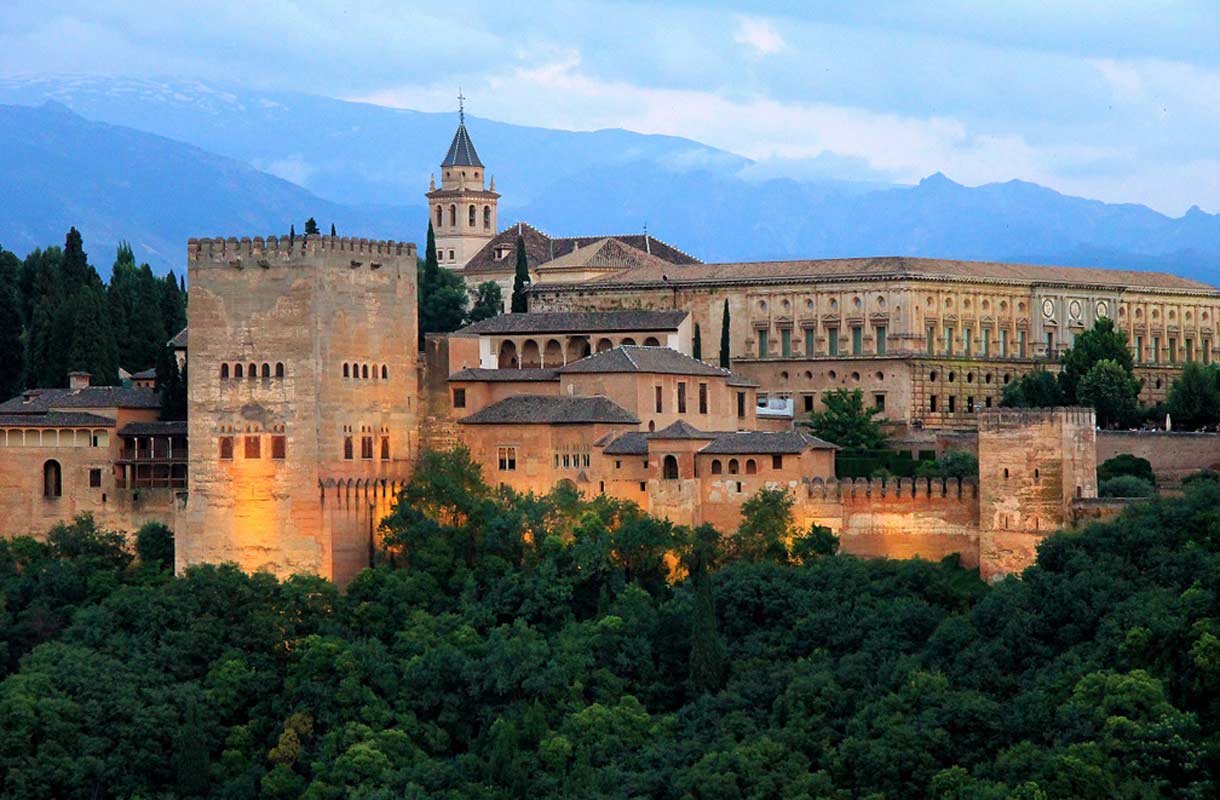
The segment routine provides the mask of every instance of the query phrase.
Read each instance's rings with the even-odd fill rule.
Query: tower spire
[[[458,96],[459,104],[459,114],[460,124],[464,125],[464,100],[466,99],[462,93],[461,87],[459,85],[459,92]]]

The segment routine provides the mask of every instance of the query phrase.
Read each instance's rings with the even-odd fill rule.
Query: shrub
[[[175,543],[173,531],[163,524],[156,522],[150,522],[141,527],[136,535],[136,551],[141,563],[147,565],[159,564],[161,568],[172,571],[175,563]]]
[[[915,473],[919,477],[948,478],[977,478],[979,473],[979,462],[977,456],[964,451],[949,450],[940,459],[932,463],[922,463]]]
[[[1131,475],[1121,475],[1099,482],[1099,496],[1104,497],[1126,498],[1149,497],[1155,495],[1155,487],[1150,481]]]
[[[1155,484],[1155,476],[1150,463],[1147,459],[1128,454],[1120,454],[1103,462],[1098,468],[1098,483],[1120,476],[1133,476],[1144,480],[1151,484]]]

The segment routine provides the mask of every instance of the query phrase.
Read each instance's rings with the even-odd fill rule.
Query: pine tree
[[[700,326],[697,322],[694,327],[694,331],[692,353],[693,357],[697,360],[702,360],[702,349],[701,330]]]
[[[731,364],[730,351],[730,319],[729,304],[726,298],[723,306],[722,327],[720,345],[719,366],[725,369],[729,369]]]
[[[311,216],[306,220],[305,225],[304,232],[306,236],[313,235],[319,235],[320,231],[317,223],[314,217]]]
[[[725,674],[725,654],[718,635],[712,581],[710,573],[719,534],[712,526],[704,524],[695,530],[690,567],[691,582],[694,593],[694,606],[691,618],[691,648],[688,673],[691,686],[696,692],[705,693],[718,691],[723,685]]]
[[[524,238],[518,235],[516,246],[516,268],[514,278],[513,294],[511,301],[511,313],[524,313],[528,311],[528,300],[526,294],[530,281]]]
[[[186,420],[187,403],[186,364],[179,370],[177,357],[172,347],[167,345],[161,348],[162,352],[157,364],[157,384],[161,407],[161,420]]]
[[[99,283],[101,278],[96,278],[96,273],[88,266],[87,256],[83,249],[83,240],[77,228],[71,227],[66,237],[61,269],[64,285],[68,296],[74,294],[77,288],[89,282],[92,275]]]

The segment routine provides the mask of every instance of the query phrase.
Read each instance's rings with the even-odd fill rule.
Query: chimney
[[[74,391],[89,388],[91,381],[91,376],[89,372],[69,372],[69,388]]]

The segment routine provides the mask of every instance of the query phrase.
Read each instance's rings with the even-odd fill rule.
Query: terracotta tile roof
[[[549,424],[558,425],[600,423],[619,424],[639,424],[639,420],[628,411],[607,398],[599,396],[587,397],[568,397],[549,395],[519,395],[506,398],[460,420],[461,424]]]
[[[603,453],[609,455],[648,455],[648,441],[647,434],[640,432],[627,432],[616,438],[603,449]]]
[[[640,331],[676,331],[681,323],[689,314],[685,311],[659,311],[639,309],[614,311],[601,311],[549,312],[502,314],[473,323],[454,332],[460,334],[592,333]]]
[[[681,439],[701,439],[712,440],[717,437],[718,433],[709,433],[696,428],[683,420],[677,420],[664,428],[648,435],[648,439],[666,439],[670,440]]]
[[[670,348],[626,345],[595,353],[558,369],[561,374],[586,373],[647,373],[721,377],[726,378],[732,375],[728,371],[705,363]]]
[[[716,439],[698,452],[702,454],[778,454],[799,453],[811,449],[838,449],[837,446],[799,431],[768,432],[760,431],[718,433]]]
[[[538,269],[541,275],[550,270],[579,269],[628,269],[646,266],[663,267],[671,263],[661,258],[626,244],[616,238],[606,237],[579,247],[559,257],[539,265]]]
[[[483,167],[468,133],[465,124],[460,122],[447,153],[441,164],[442,167],[457,166],[464,166]]]
[[[126,424],[119,432],[119,436],[127,437],[134,436],[187,436],[187,421],[155,421],[153,422],[134,422]]]
[[[665,286],[662,275],[667,276],[669,285],[712,284],[722,285],[757,282],[787,282],[895,279],[980,280],[1022,284],[1055,284],[1084,285],[1176,291],[1220,295],[1220,289],[1204,283],[1164,273],[1137,271],[904,257],[864,258],[704,264],[676,267],[642,266],[592,281],[570,285],[585,290],[594,285],[621,286]],[[563,284],[543,284],[536,288],[550,290],[566,288]]]
[[[115,420],[94,414],[83,412],[48,412],[40,414],[0,414],[0,428],[27,427],[57,428],[74,427],[111,427],[115,426]]]
[[[530,368],[510,369],[466,368],[453,373],[448,377],[449,381],[513,382],[542,382],[558,380],[558,373],[555,369]]]
[[[531,271],[542,265],[565,256],[583,247],[605,239],[610,239],[641,252],[646,264],[649,256],[656,257],[661,262],[672,264],[700,264],[700,260],[653,236],[643,234],[603,235],[580,237],[553,237],[524,222],[518,222],[501,231],[473,256],[463,269],[464,273],[513,273],[516,263],[516,242],[519,235],[524,241],[528,266]],[[506,257],[497,260],[495,250],[507,247],[510,251]]]
[[[34,389],[0,404],[0,414],[39,414],[54,410],[74,408],[133,408],[144,409],[161,407],[159,397],[153,389],[132,387],[91,386],[83,389]]]

